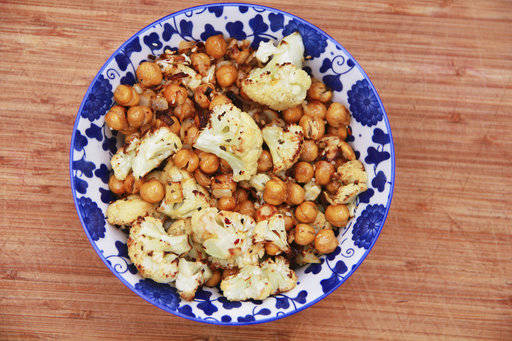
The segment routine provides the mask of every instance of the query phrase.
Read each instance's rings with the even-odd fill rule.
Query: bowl
[[[358,267],[368,254],[378,237],[385,221],[391,202],[394,183],[394,152],[391,131],[383,105],[372,83],[354,58],[335,40],[317,27],[296,16],[273,8],[248,4],[227,3],[197,6],[171,14],[145,27],[120,46],[100,69],[86,92],[75,121],[70,151],[70,172],[72,193],[80,221],[91,244],[103,262],[127,287],[152,304],[172,314],[195,321],[225,325],[237,325],[267,322],[288,316],[309,307],[327,296],[341,285]],[[176,47],[181,40],[206,40],[209,36],[221,33],[228,37],[251,40],[254,48],[262,41],[280,38],[298,30],[303,38],[307,55],[311,56],[304,69],[323,81],[334,91],[334,100],[344,103],[351,110],[352,118],[350,126],[352,133],[349,139],[358,157],[364,164],[369,176],[368,190],[359,196],[359,204],[354,216],[345,229],[338,232],[339,245],[333,253],[321,257],[321,263],[303,267],[297,271],[299,283],[292,291],[272,296],[262,301],[229,302],[215,288],[205,288],[198,291],[192,302],[181,300],[173,286],[153,282],[140,276],[128,257],[125,233],[107,223],[105,219],[106,208],[112,197],[107,185],[110,168],[110,159],[119,144],[117,138],[104,124],[104,115],[113,104],[113,90],[120,84],[134,84],[136,66],[150,55],[158,55],[167,48]]]

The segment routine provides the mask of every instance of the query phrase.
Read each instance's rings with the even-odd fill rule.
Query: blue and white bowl
[[[385,221],[391,202],[394,183],[394,148],[388,119],[376,90],[363,70],[343,47],[320,29],[298,17],[282,11],[257,5],[228,3],[198,6],[169,15],[142,29],[117,49],[100,70],[87,90],[75,121],[70,152],[70,172],[73,196],[80,220],[93,247],[109,269],[129,288],[147,301],[168,312],[191,320],[216,324],[237,325],[267,322],[288,316],[309,307],[327,296],[342,284],[357,268],[365,258],[377,239]],[[125,234],[105,221],[106,208],[112,198],[107,185],[110,168],[110,159],[119,144],[117,138],[104,124],[104,116],[113,103],[113,90],[120,84],[134,84],[136,66],[150,55],[159,55],[168,47],[177,47],[181,40],[206,40],[209,36],[221,33],[227,37],[252,40],[254,48],[262,41],[280,38],[298,30],[303,38],[307,54],[313,58],[306,62],[306,70],[326,83],[335,93],[334,100],[342,102],[350,109],[352,116],[350,141],[358,157],[364,164],[369,176],[369,190],[359,196],[359,207],[347,228],[338,235],[339,247],[331,254],[322,257],[322,263],[307,266],[297,271],[299,283],[294,290],[270,297],[263,301],[229,302],[215,289],[205,288],[199,291],[192,302],[183,301],[170,285],[156,283],[140,276],[128,257]]]

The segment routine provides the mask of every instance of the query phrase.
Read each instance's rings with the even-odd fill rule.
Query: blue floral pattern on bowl
[[[356,269],[367,255],[380,233],[390,206],[394,181],[394,150],[388,119],[375,89],[362,69],[342,46],[322,31],[304,20],[287,13],[267,7],[245,4],[217,4],[194,7],[169,15],[148,26],[129,39],[111,56],[96,76],[86,93],[75,122],[70,151],[70,173],[73,196],[80,220],[93,247],[109,269],[127,286],[140,296],[163,310],[191,320],[216,324],[238,325],[267,322],[293,314],[310,306],[325,297],[342,284]],[[180,40],[203,40],[216,34],[251,40],[255,47],[262,41],[279,38],[298,30],[304,38],[307,60],[305,68],[315,78],[321,79],[334,90],[334,100],[344,103],[351,111],[353,118],[350,127],[353,135],[348,139],[369,174],[368,190],[359,197],[359,204],[354,217],[345,229],[338,233],[339,247],[332,253],[322,257],[320,264],[312,264],[297,271],[299,283],[292,291],[272,296],[263,301],[230,302],[215,288],[204,288],[198,291],[194,300],[190,302],[182,301],[172,286],[142,278],[128,258],[125,233],[107,223],[104,214],[112,197],[107,185],[111,158],[120,143],[115,133],[104,127],[104,115],[113,103],[113,90],[120,84],[134,84],[136,66],[150,55],[158,55],[167,48],[176,49]]]

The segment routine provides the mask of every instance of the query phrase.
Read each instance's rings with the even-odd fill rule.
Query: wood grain
[[[0,213],[0,339],[116,339],[129,337],[140,339],[254,340],[329,339],[512,339],[512,125],[512,1],[498,0],[339,1],[317,0],[306,2],[279,0],[260,2],[296,14],[321,27],[346,47],[362,65],[378,89],[391,122],[397,156],[397,175],[393,204],[381,237],[363,265],[342,287],[326,299],[298,314],[272,323],[243,327],[216,327],[190,322],[163,312],[135,295],[110,273],[88,243],[73,207],[68,174],[68,152],[74,117],[90,81],[108,56],[134,32],[164,15],[201,2],[165,1],[3,1],[0,5]]]

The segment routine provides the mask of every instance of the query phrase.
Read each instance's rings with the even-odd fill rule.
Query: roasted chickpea
[[[143,180],[141,179],[135,179],[135,178],[131,172],[125,179],[124,182],[124,189],[126,193],[133,194],[138,193],[142,184],[143,184]]]
[[[291,123],[295,123],[299,122],[299,121],[303,115],[303,109],[301,105],[297,105],[299,106],[292,107],[287,109],[282,112],[283,118],[286,122]]]
[[[318,185],[327,185],[330,181],[331,177],[334,173],[334,166],[330,163],[327,161],[322,160],[315,163],[315,180]]]
[[[222,159],[220,159],[220,169],[221,173],[231,173],[232,171],[231,167],[226,160]]]
[[[183,137],[183,142],[184,144],[193,145],[197,139],[200,133],[199,129],[194,125],[190,127],[185,131],[184,139]]]
[[[237,209],[237,211],[241,214],[247,215],[253,217],[254,219],[256,212],[253,202],[249,200],[246,200],[238,204]]]
[[[265,244],[265,251],[269,256],[273,256],[277,255],[281,253],[281,251],[274,243],[270,242],[269,242]]]
[[[269,204],[265,204],[261,206],[256,210],[256,218],[255,218],[257,222],[268,219],[277,212],[277,208],[274,206]]]
[[[112,174],[109,179],[108,185],[111,192],[117,195],[121,195],[124,194],[125,191],[124,186],[124,182],[118,179]]]
[[[212,195],[216,198],[231,197],[236,190],[237,186],[236,182],[233,180],[231,175],[226,174],[222,174],[214,177],[211,186],[211,191]]]
[[[309,163],[302,161],[301,161],[296,164],[295,165],[294,170],[294,174],[295,180],[299,183],[306,183],[310,181],[313,177],[314,173],[314,167]]]
[[[258,172],[266,172],[272,169],[273,166],[272,157],[269,151],[265,150],[263,150],[258,160],[258,164],[257,168]]]
[[[329,101],[332,99],[333,93],[332,91],[328,89],[324,83],[317,80],[313,81],[307,93],[308,98],[313,100],[317,100],[324,103]]]
[[[283,215],[284,219],[285,227],[286,231],[288,231],[292,229],[296,224],[296,221],[293,216],[289,216],[285,214]]]
[[[314,244],[317,251],[323,254],[331,253],[335,250],[338,245],[338,241],[335,236],[333,231],[328,229],[322,229],[316,234]]]
[[[349,210],[345,205],[341,204],[337,204],[328,206],[325,212],[325,217],[329,223],[336,227],[345,227],[350,217]]]
[[[263,200],[269,204],[277,206],[281,204],[286,200],[287,196],[287,188],[285,183],[281,180],[277,178],[273,178],[266,183],[263,194]]]
[[[157,85],[161,83],[163,79],[163,76],[159,66],[155,63],[149,62],[142,62],[138,67],[136,71],[137,76],[141,84],[145,87],[149,87]]]
[[[305,104],[303,110],[305,115],[309,115],[309,116],[318,118],[323,120],[325,118],[327,110],[325,106],[322,102],[313,100],[315,101],[310,101],[309,103]]]
[[[350,123],[350,114],[346,107],[342,103],[333,102],[329,107],[326,114],[326,119],[329,125],[335,127],[348,126]]]
[[[305,192],[302,186],[301,186],[296,183],[290,181],[290,182],[287,183],[287,197],[286,202],[290,205],[297,205],[301,204],[304,200],[305,194]]]
[[[325,132],[325,125],[324,120],[316,117],[312,117],[308,115],[303,115],[298,124],[303,128],[305,138],[317,140],[323,137]]]
[[[315,240],[315,229],[311,226],[307,224],[297,224],[297,225],[294,232],[294,240],[296,244],[301,245],[307,245],[311,243]]]
[[[218,285],[220,283],[222,275],[220,270],[216,269],[212,269],[211,271],[212,275],[211,276],[205,283],[206,286],[209,287],[214,287]]]
[[[312,140],[305,140],[303,143],[301,152],[300,156],[300,160],[307,162],[313,162],[318,156],[319,152],[317,144]]]
[[[228,87],[235,83],[236,80],[238,75],[238,71],[234,65],[229,64],[225,64],[220,67],[216,70],[216,74],[217,84],[222,87]]]
[[[171,131],[172,132],[177,135],[179,136],[181,126],[179,121],[177,117],[173,116],[169,116],[169,125],[168,125]]]
[[[326,190],[330,193],[336,193],[338,189],[341,185],[339,181],[331,181],[325,186]]]
[[[165,189],[162,183],[155,179],[151,179],[143,184],[140,188],[140,195],[143,200],[150,203],[156,203],[161,201],[164,197],[165,193]]]
[[[176,167],[185,169],[186,171],[191,172],[195,171],[198,168],[199,164],[199,159],[197,155],[192,151],[188,149],[181,149],[173,156],[173,160]]]
[[[212,174],[216,172],[219,167],[219,159],[216,155],[209,153],[203,153],[200,157],[200,161],[199,166],[202,172],[206,173],[207,174]]]
[[[195,113],[195,109],[194,104],[190,98],[186,98],[183,104],[177,105],[175,109],[174,110],[174,115],[178,117],[182,123],[186,118],[190,118],[193,117]]]
[[[188,96],[187,90],[184,87],[177,84],[167,84],[163,90],[163,94],[169,105],[176,106],[176,105],[180,105],[184,103]]]
[[[116,102],[120,105],[125,106],[133,106],[138,105],[140,98],[139,94],[135,91],[135,89],[130,86],[122,84],[118,86],[114,92],[114,98]]]
[[[227,97],[225,95],[219,94],[220,95],[216,95],[211,101],[209,106],[209,110],[213,110],[214,107],[224,104],[231,103],[231,100]]]
[[[348,135],[347,133],[347,129],[345,126],[335,127],[329,126],[328,129],[328,135],[336,136],[340,138],[341,140],[345,140],[346,139]]]
[[[198,184],[202,186],[206,187],[211,185],[211,177],[203,173],[200,169],[196,169],[194,172],[194,177]]]
[[[306,201],[301,204],[296,208],[295,213],[295,217],[299,222],[306,223],[311,223],[315,221],[318,211],[315,203],[314,203],[310,201]]]
[[[113,129],[114,130],[121,130],[128,129],[128,122],[126,118],[125,111],[125,110],[122,106],[116,105],[115,105],[108,111],[105,117],[105,122],[109,128]]]
[[[234,194],[235,199],[237,203],[240,203],[246,200],[248,200],[248,194],[246,190],[242,188],[237,188],[237,189]]]
[[[134,106],[129,108],[127,112],[127,119],[130,126],[134,128],[138,128],[143,125],[151,122],[153,117],[153,113],[152,113],[150,108],[143,106]]]
[[[206,76],[211,65],[210,58],[206,53],[191,53],[190,58],[192,65],[197,72],[199,72],[202,76]]]
[[[232,197],[222,197],[217,200],[217,207],[219,210],[232,211],[234,210],[236,206],[236,202],[234,198]]]
[[[210,103],[209,97],[207,94],[211,93],[213,90],[213,86],[208,84],[202,84],[194,90],[194,99],[197,104],[202,108],[205,109],[209,107]]]
[[[227,44],[225,40],[222,35],[218,35],[212,36],[207,39],[205,43],[205,45],[206,53],[210,56],[216,59],[218,59],[224,56],[226,52],[227,48]]]

